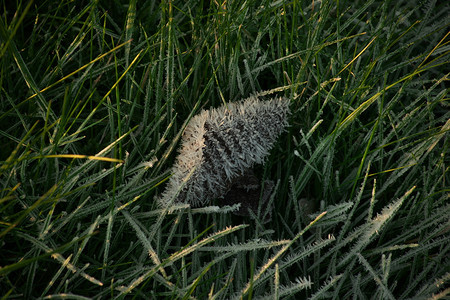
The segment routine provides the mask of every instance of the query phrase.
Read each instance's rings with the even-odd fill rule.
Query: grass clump
[[[449,171],[448,160],[450,119],[447,84],[449,59],[449,5],[441,1],[322,1],[316,2],[286,1],[145,1],[52,1],[36,2],[19,0],[1,3],[0,34],[0,289],[4,298],[170,298],[197,299],[264,298],[318,299],[322,298],[439,299],[448,296],[450,238]],[[283,96],[291,100],[290,128],[278,141],[265,165],[257,167],[261,182],[269,178],[277,184],[269,203],[273,209],[270,222],[262,222],[266,211],[246,217],[232,216],[230,207],[211,206],[196,208],[185,206],[161,210],[153,199],[163,191],[185,124],[203,108],[216,107],[257,93]]]

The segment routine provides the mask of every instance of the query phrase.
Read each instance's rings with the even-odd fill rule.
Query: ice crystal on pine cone
[[[177,203],[188,203],[194,206],[203,205],[215,198],[223,197],[230,188],[234,179],[243,175],[245,171],[257,164],[263,163],[278,137],[284,130],[287,125],[287,118],[289,114],[289,103],[288,99],[278,98],[264,101],[252,96],[246,100],[209,110],[205,110],[191,119],[184,131],[180,150],[173,167],[171,176],[166,189],[158,201],[162,207],[166,207],[173,201]]]

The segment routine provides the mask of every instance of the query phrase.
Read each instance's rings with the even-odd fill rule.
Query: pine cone
[[[180,150],[172,169],[172,173],[165,191],[158,200],[161,207],[166,207],[173,203],[188,203],[194,206],[204,205],[212,199],[222,197],[229,191],[234,179],[242,175],[253,166],[264,162],[279,135],[285,130],[289,113],[289,100],[282,98],[277,98],[265,101],[259,99],[254,95],[242,101],[228,104],[215,109],[205,110],[191,119],[184,131]]]

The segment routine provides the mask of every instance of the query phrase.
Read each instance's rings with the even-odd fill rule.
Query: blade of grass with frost
[[[98,160],[88,160],[88,161],[81,165],[77,167],[71,172],[69,177],[68,175],[68,179],[70,179],[81,174],[86,173],[98,163]],[[96,154],[93,156],[98,157],[100,157],[105,154],[112,150],[114,146],[118,145],[120,141],[126,137],[138,127],[139,126],[135,126],[135,127],[129,130],[129,131],[118,138],[106,147]]]
[[[183,298],[185,299],[188,297],[192,297],[192,295],[196,287],[199,285],[200,281],[204,276],[210,269],[213,265],[213,262],[211,262],[205,267],[204,267],[200,274],[196,276],[195,280],[188,286],[187,287],[186,286],[187,290]]]
[[[273,256],[259,269],[257,274],[254,275],[246,285],[244,289],[240,293],[240,297],[243,297],[245,295],[258,284],[261,283],[261,278],[268,269],[280,258],[294,243],[297,240],[328,212],[324,211],[318,216],[307,226],[300,232],[287,244]]]
[[[325,284],[320,287],[321,288],[308,299],[312,300],[319,299],[328,298],[328,297],[327,293],[329,289],[336,285],[337,282],[344,276],[343,274],[339,274],[339,275],[334,276],[328,280]]]
[[[340,203],[336,205],[331,205],[327,207],[327,215],[320,220],[317,225],[320,226],[329,226],[336,225],[348,219],[350,217],[347,213],[348,210],[354,206],[354,202],[343,202],[345,203]],[[314,217],[318,215],[319,214],[313,214],[312,217]]]
[[[171,119],[172,117],[174,103],[175,77],[175,60],[174,62],[175,54],[175,49],[174,45],[176,42],[175,33],[174,35],[175,25],[173,19],[173,6],[171,1],[164,3],[163,10],[165,14],[167,9],[168,15],[168,19],[165,27],[163,33],[167,30],[167,34],[165,37],[164,42],[167,43],[166,60],[165,58],[166,63],[165,67],[166,75],[165,81],[166,93],[166,98],[168,118]],[[168,5],[168,9],[164,6]]]
[[[0,238],[6,235],[7,234],[16,227],[27,217],[39,206],[47,199],[52,199],[53,196],[57,188],[57,186],[55,185],[50,189],[42,196],[30,206],[26,209],[22,211],[12,224],[11,224],[5,229],[0,232]]]
[[[334,236],[330,235],[325,239],[320,239],[300,249],[295,251],[297,253],[292,254],[285,258],[280,261],[279,265],[280,271],[282,271],[306,258],[310,255],[317,252],[321,249],[329,245],[336,240]],[[274,273],[274,269],[270,269],[262,275],[260,281],[263,282],[269,279]]]
[[[230,286],[234,278],[235,271],[237,263],[237,259],[234,259],[231,265],[228,269],[227,275],[225,279],[222,287],[217,293],[213,295],[210,293],[208,299],[212,300],[216,300],[217,298],[221,299],[225,299],[224,294],[226,293]],[[232,293],[227,293],[230,294]]]
[[[16,105],[12,108],[1,115],[0,116],[0,120],[1,120],[15,110],[23,105],[27,102],[36,97],[42,102],[42,97],[41,93],[42,93],[61,83],[86,68],[122,47],[132,41],[127,41],[117,46],[105,53],[99,56],[87,64],[67,75],[55,82],[40,90],[36,90],[33,95],[24,100]],[[26,78],[30,79],[29,74],[25,70]],[[24,60],[19,60],[19,66],[22,61]],[[22,69],[26,69],[26,66],[23,66]]]
[[[408,152],[404,153],[401,159],[398,160],[398,165],[405,167],[396,171],[391,174],[380,188],[378,193],[381,193],[394,183],[401,176],[411,169],[421,161],[422,161],[428,156],[431,151],[446,134],[450,129],[450,118],[441,128],[438,134],[431,136],[421,143],[413,148]]]
[[[285,299],[282,297],[290,298],[294,297],[295,294],[303,290],[307,289],[311,289],[313,285],[311,278],[302,277],[304,278],[302,278],[300,277],[295,279],[295,282],[293,282],[288,285],[281,285],[278,287],[278,291],[269,294],[269,293],[264,295],[262,299]]]
[[[313,283],[310,278],[302,277],[304,278],[297,278],[294,283],[288,286],[281,286],[280,289],[279,296],[282,297],[287,297],[293,295],[298,292],[305,289],[311,289]],[[278,298],[273,298],[276,299],[280,299]]]
[[[383,292],[383,294],[378,296],[384,299],[391,299],[395,300],[396,299],[393,295],[391,291],[386,287],[381,278],[377,275],[375,271],[370,265],[367,261],[360,253],[356,253],[357,258],[358,256],[359,261],[370,274],[375,282],[376,282]]]
[[[445,283],[450,282],[450,272],[448,272],[443,276],[441,277],[436,279],[430,284],[426,284],[419,290],[415,296],[415,298],[420,298],[424,296],[429,297],[431,297],[428,299],[444,299],[446,298],[441,298],[441,296],[448,296],[449,293],[450,295],[450,288],[448,288],[444,289],[441,293],[435,293],[438,292],[441,287],[445,285]]]
[[[51,256],[52,258],[56,260],[60,263],[66,265],[67,269],[68,270],[72,273],[77,273],[85,279],[96,285],[101,286],[103,286],[103,283],[95,278],[96,277],[91,276],[83,271],[81,269],[70,263],[67,264],[65,263],[66,259],[62,255],[46,245],[43,241],[40,241],[36,239],[35,238],[25,234],[22,235],[22,237],[32,243],[36,248],[46,252],[54,252]],[[87,236],[81,238],[83,238],[83,239]]]
[[[450,237],[442,237],[444,238],[439,238],[424,242],[418,246],[411,249],[405,253],[400,257],[393,260],[392,264],[396,265],[403,264],[407,263],[409,260],[413,259],[421,254],[428,253],[426,252],[431,250],[440,247],[441,251],[435,256],[438,260],[442,256],[443,259],[450,249],[449,243],[450,241]],[[446,245],[444,248],[439,246]]]
[[[57,271],[49,282],[47,286],[41,295],[42,299],[47,294],[51,287],[55,284],[62,273],[67,267],[68,263],[69,264],[73,254],[70,254],[64,262],[60,267],[58,271]]]
[[[208,214],[212,213],[217,214],[225,214],[239,210],[239,209],[241,205],[240,203],[230,206],[226,205],[221,207],[217,206],[208,206],[190,209],[193,215],[194,214],[200,213],[203,214]]]
[[[382,212],[373,219],[368,223],[369,227],[367,231],[365,231],[347,255],[345,255],[337,266],[339,268],[343,266],[358,253],[359,253],[372,241],[374,237],[378,235],[386,225],[387,222],[394,216],[401,206],[403,202],[412,192],[416,187],[414,186],[408,191],[399,199],[395,201],[383,208]]]
[[[35,80],[29,69],[22,56],[19,52],[14,44],[10,44],[9,47],[12,53],[18,67],[27,85],[37,96],[37,100],[36,102],[39,107],[41,117],[44,118],[47,110],[48,103],[44,97],[41,93],[40,89],[35,81]],[[56,114],[51,109],[49,118],[53,124],[57,119]],[[0,117],[0,119],[7,115],[8,111]]]
[[[430,212],[430,214],[427,218],[423,218],[420,222],[415,222],[416,226],[408,227],[402,235],[398,237],[394,238],[390,240],[390,244],[394,245],[400,243],[408,241],[412,239],[422,230],[426,230],[428,231],[432,229],[437,230],[441,229],[442,231],[445,228],[443,224],[447,224],[450,214],[450,205],[448,205],[437,208]],[[429,238],[433,238],[435,236],[429,235]],[[448,196],[444,196],[446,200]]]
[[[183,220],[184,210],[180,210],[177,215],[174,221],[166,238],[165,237],[165,242],[162,248],[162,253],[167,253],[169,252],[169,248],[176,233],[176,231],[182,223]],[[159,224],[160,227],[163,224]],[[162,216],[162,214],[159,215]]]
[[[230,252],[235,253],[245,251],[250,251],[258,249],[268,249],[279,246],[284,245],[290,242],[289,240],[275,241],[268,241],[259,239],[257,240],[248,242],[240,244],[233,244],[225,246],[214,246],[204,247],[199,251],[216,252]]]
[[[152,260],[155,265],[160,266],[161,266],[159,270],[164,277],[168,277],[163,267],[160,259],[158,255],[154,249],[153,248],[151,244],[152,239],[149,239],[147,236],[140,227],[137,222],[129,212],[125,210],[122,210],[122,213],[125,218],[134,230],[141,243],[142,243],[145,248],[146,251]]]
[[[38,124],[38,121],[36,121],[31,128],[27,131],[22,139],[17,144],[17,145],[11,153],[2,164],[0,167],[0,177],[7,170],[11,168],[20,161],[17,160],[20,158],[15,158],[21,148],[25,145],[26,145],[24,153],[28,151],[30,146],[30,143],[26,143],[25,141],[27,141],[30,137]],[[25,159],[22,156],[21,159]],[[27,156],[29,155],[28,153]]]
[[[341,228],[338,237],[337,243],[334,247],[315,262],[311,268],[316,267],[323,261],[332,255],[332,260],[334,263],[337,259],[339,252],[338,250],[343,247],[349,243],[353,240],[359,237],[362,232],[367,231],[370,226],[368,222],[349,233],[346,237],[345,234],[347,232],[351,222],[351,220],[361,199],[363,193],[367,178],[369,174],[370,164],[367,167],[366,174],[362,183],[359,191],[356,197],[355,202],[344,203],[342,213],[351,208],[353,209],[347,214],[345,214],[343,219],[344,223]],[[331,268],[329,268],[328,272],[332,272]],[[333,210],[330,211],[333,213]]]
[[[217,239],[227,235],[233,232],[247,227],[249,225],[238,225],[240,226],[231,227],[221,231],[217,232],[193,245],[186,247],[175,253],[165,260],[159,265],[155,266],[137,279],[133,280],[128,287],[124,287],[121,292],[116,298],[120,298],[124,295],[129,293],[143,282],[154,275],[161,268],[165,266],[170,266],[176,261],[201,248],[205,245],[209,243],[213,242]]]
[[[274,299],[279,299],[279,288],[280,284],[279,273],[279,268],[278,264],[275,264],[275,268],[274,285]]]
[[[42,259],[47,257],[52,256],[57,253],[60,253],[71,247],[73,245],[79,242],[86,237],[83,236],[73,240],[66,244],[54,249],[50,249],[43,254],[27,259],[20,260],[19,262],[4,266],[0,269],[0,276],[4,276],[16,270],[18,270],[25,267],[30,264],[37,262]],[[29,239],[31,240],[28,235],[20,235],[25,239]]]
[[[350,211],[346,220],[340,231],[339,238],[339,242],[343,237],[344,239],[344,235],[348,230],[352,219],[361,200],[366,184],[370,169],[370,160],[369,162],[366,169],[366,173],[361,184],[361,186],[358,193],[355,197],[355,202],[353,206],[352,205],[352,210]],[[352,190],[351,194],[352,196],[355,189],[356,184],[357,180],[355,180],[351,192]],[[362,165],[361,163],[358,169],[358,175],[359,175]]]
[[[333,271],[332,266],[334,269],[336,262],[337,258],[336,253],[339,253],[339,250],[347,245],[353,241],[361,237],[370,227],[370,223],[366,223],[362,225],[349,232],[346,237],[339,242],[335,244],[335,246],[330,249],[327,253],[323,254],[310,266],[308,270],[312,270],[317,268],[321,266],[330,256],[336,256],[330,260],[333,262],[328,265],[328,274],[331,274]]]
[[[115,218],[115,214],[114,216],[113,211],[110,211],[107,216],[108,218],[106,231],[106,235],[104,241],[103,262],[101,278],[102,282],[104,282],[106,277],[106,270],[108,263],[110,257],[109,256],[111,245],[112,229],[114,224]]]
[[[119,84],[125,76],[129,73],[131,69],[136,63],[142,59],[141,55],[146,52],[142,49],[135,57],[131,63],[130,64],[117,79],[111,87],[93,109],[79,127],[78,131],[81,131],[93,117],[102,105],[108,98],[109,100],[109,95],[117,88]],[[136,124],[135,128],[138,126]]]
[[[94,234],[94,230],[98,228],[101,217],[97,216],[95,220],[85,231],[84,235],[86,238],[82,240],[81,244],[77,247],[76,252],[69,266],[74,266],[78,265],[78,261],[87,244],[90,239]],[[66,273],[60,281],[60,287],[64,284],[74,272],[74,269],[68,266],[67,267]],[[102,286],[103,282],[87,274],[83,276],[83,270],[82,268],[80,275],[84,277],[91,282]],[[58,260],[62,263],[63,258],[61,254]],[[84,266],[86,267],[89,266],[89,263]]]

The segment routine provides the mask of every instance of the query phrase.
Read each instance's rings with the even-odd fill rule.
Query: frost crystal
[[[225,106],[209,110],[204,110],[199,114],[192,118],[186,127],[182,139],[181,148],[174,164],[167,188],[158,200],[159,204],[163,207],[167,207],[172,201],[176,203],[188,203],[194,206],[203,205],[215,198],[223,197],[233,184],[233,180],[241,176],[254,165],[263,163],[278,137],[284,130],[287,125],[287,118],[289,114],[289,103],[287,99],[279,98],[263,101],[254,96],[236,103],[229,103]]]

